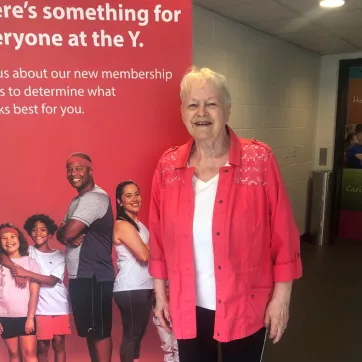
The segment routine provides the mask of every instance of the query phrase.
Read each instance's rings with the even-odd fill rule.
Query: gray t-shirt
[[[77,248],[67,246],[66,257],[69,279],[84,278],[91,278],[95,275],[97,281],[114,281],[114,269],[112,261],[112,238],[114,219],[110,199],[105,191],[96,185],[93,189],[81,196],[78,196],[72,200],[64,221],[67,222],[71,219],[77,220],[88,226],[83,230],[86,235],[82,244]]]

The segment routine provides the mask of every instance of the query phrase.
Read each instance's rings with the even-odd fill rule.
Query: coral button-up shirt
[[[277,163],[269,147],[257,141],[241,139],[227,126],[231,141],[229,160],[230,166],[220,168],[212,225],[216,292],[216,302],[214,338],[222,343],[246,337],[254,333],[264,326],[264,314],[272,293],[274,282],[289,282],[302,276],[300,253],[300,236],[294,221],[290,205]],[[150,254],[149,267],[150,273],[155,279],[169,279],[170,310],[174,335],[178,339],[196,338],[196,301],[193,244],[194,193],[192,185],[193,168],[188,168],[187,163],[194,140],[190,140],[186,145],[172,148],[164,153],[159,162],[153,178],[150,212]]]

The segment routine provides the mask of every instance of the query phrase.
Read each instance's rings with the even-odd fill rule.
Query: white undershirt
[[[196,305],[207,309],[216,310],[216,291],[214,265],[214,256],[212,238],[212,227],[213,213],[217,189],[219,178],[218,174],[206,183],[193,176],[193,186],[195,197],[195,204],[193,226],[193,238],[194,256],[195,270],[196,292]]]

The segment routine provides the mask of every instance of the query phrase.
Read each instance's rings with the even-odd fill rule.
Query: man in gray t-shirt
[[[94,184],[92,161],[88,155],[81,153],[77,153],[70,156],[67,162],[67,178],[71,185],[77,189],[78,195],[72,200],[63,222],[57,233],[58,240],[67,247],[66,256],[69,278],[69,291],[72,308],[78,335],[87,339],[90,356],[92,360],[111,361],[112,343],[111,339],[112,319],[112,297],[114,277],[114,268],[112,262],[112,237],[114,221],[110,199],[106,192]]]
[[[83,278],[91,278],[95,275],[97,281],[114,281],[114,272],[111,255],[112,249],[112,243],[113,217],[110,200],[106,192],[96,185],[92,189],[84,194],[73,199],[70,205],[66,216],[63,222],[67,223],[71,220],[76,220],[85,225],[87,230],[83,243],[78,248],[68,244],[66,254],[69,277],[70,279]]]

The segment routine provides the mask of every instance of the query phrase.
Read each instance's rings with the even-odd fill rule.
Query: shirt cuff
[[[289,263],[278,265],[274,265],[274,282],[289,282],[298,279],[302,276],[302,266],[301,262],[300,253],[298,253],[297,252],[295,261]]]
[[[166,263],[165,261],[150,259],[149,262],[149,272],[152,277],[156,279],[168,279],[168,277]]]

